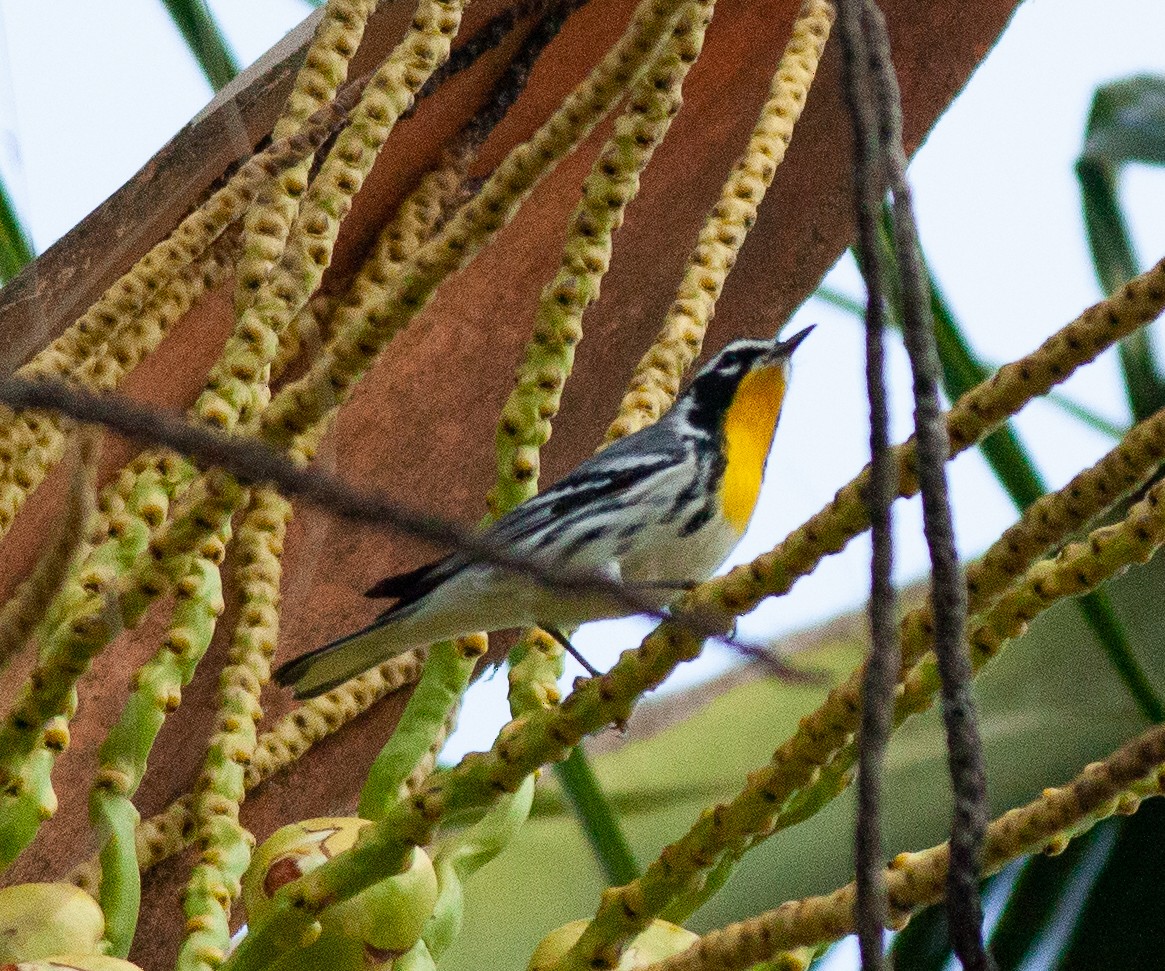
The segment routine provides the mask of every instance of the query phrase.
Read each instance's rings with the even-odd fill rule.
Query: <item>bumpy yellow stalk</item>
[[[1143,798],[1160,795],[1165,787],[1165,728],[1158,725],[1104,760],[1090,765],[1068,786],[1046,789],[1037,799],[996,819],[989,825],[984,843],[982,874],[993,874],[1013,859],[1047,849],[1061,850],[1067,841],[1113,813],[1132,813]],[[731,971],[750,967],[787,949],[830,942],[854,931],[853,913],[856,889],[852,883],[831,894],[794,901],[759,916],[708,934],[684,953],[649,966],[648,971]],[[913,911],[942,899],[949,862],[949,846],[945,843],[920,852],[899,854],[891,863],[885,877],[894,923],[901,927]]]
[[[439,896],[423,936],[430,953],[437,961],[459,936],[464,914],[463,885],[475,872],[500,853],[517,837],[530,812],[536,774],[531,774],[516,792],[502,797],[477,823],[442,840],[432,855],[438,878]],[[563,671],[563,647],[543,631],[527,631],[520,647],[511,652],[509,677],[511,714],[516,718],[528,712],[554,707],[559,701],[557,682]],[[410,796],[420,791],[420,785],[410,789]]]
[[[358,103],[306,193],[290,230],[283,255],[240,319],[209,379],[207,390],[195,409],[201,419],[229,431],[240,421],[245,424],[258,415],[267,402],[266,391],[257,396],[251,389],[260,376],[265,380],[278,349],[278,337],[315,292],[330,261],[339,227],[399,116],[411,105],[416,92],[446,58],[460,23],[462,0],[420,0],[406,35],[368,82]]]
[[[21,376],[50,375],[69,377],[117,326],[136,314],[185,267],[193,263],[251,204],[264,184],[321,146],[341,119],[347,107],[346,103],[324,106],[305,122],[301,130],[277,141],[251,158],[216,192],[178,225],[167,238],[155,246],[101,296],[67,331],[20,370]]]
[[[976,674],[1011,640],[1024,634],[1030,621],[1059,600],[1087,593],[1133,564],[1146,562],[1165,541],[1165,484],[1157,484],[1133,507],[1122,522],[1094,530],[1083,542],[1069,544],[1054,558],[1035,563],[980,617],[968,625],[973,670]],[[935,656],[927,650],[930,634],[928,627],[904,652],[904,660],[919,660],[903,677],[901,691],[895,702],[894,727],[932,706],[940,685]],[[781,827],[797,823],[846,786],[857,755],[855,742],[850,737],[814,777],[811,784],[790,803],[776,824]],[[1111,497],[1113,504],[1121,499],[1119,492]],[[1064,492],[1076,492],[1071,485]]]
[[[384,298],[386,290],[397,282],[400,270],[430,236],[459,195],[462,182],[476,151],[476,147],[460,139],[456,144],[444,151],[441,162],[423,176],[416,186],[402,201],[393,217],[382,229],[370,253],[340,299],[312,300],[297,316],[294,322],[282,333],[280,353],[276,366],[296,355],[301,344],[309,337],[318,341],[326,323],[327,330],[334,334],[350,329],[367,317]]]
[[[535,628],[525,633],[518,647],[511,651],[508,676],[509,686],[508,698],[512,716],[516,718],[533,711],[550,708],[557,705],[561,699],[557,681],[563,672],[564,650],[558,641],[544,631]]]
[[[119,574],[125,571],[146,547],[152,529],[159,527],[165,518],[170,498],[186,484],[180,463],[169,458],[157,465],[138,459],[103,491],[93,522],[84,530],[95,548],[71,572],[65,588],[49,606],[40,630],[42,663],[49,653],[49,635],[68,615],[108,592]]]
[[[99,898],[106,920],[106,936],[114,955],[127,956],[135,933],[140,902],[140,881],[134,833],[140,816],[131,801],[146,771],[149,755],[167,714],[179,707],[182,688],[189,683],[213,636],[217,617],[224,609],[219,570],[229,536],[229,521],[221,534],[205,544],[196,555],[186,557],[183,574],[175,585],[176,601],[174,614],[160,651],[135,674],[130,695],[117,723],[112,727],[99,752],[100,764],[90,798],[90,814],[102,847],[100,854],[102,869]]]
[[[72,475],[65,506],[54,529],[47,547],[42,553],[29,577],[23,581],[0,610],[0,675],[14,655],[28,642],[34,630],[65,583],[73,565],[86,548],[89,523],[96,512],[95,485],[96,463],[99,439],[96,430],[86,430],[78,438]]]
[[[332,100],[348,74],[349,63],[361,42],[368,17],[375,8],[375,0],[329,0],[296,77],[287,102],[273,129],[273,138],[280,139],[294,135],[310,115]],[[242,253],[236,271],[235,313],[241,316],[249,306],[283,252],[289,230],[299,208],[299,201],[307,187],[312,158],[308,156],[282,172],[266,185],[245,216]]]
[[[1095,529],[1082,541],[1068,544],[1056,557],[1036,563],[1001,596],[993,608],[981,616],[969,634],[972,662],[976,671],[996,655],[1008,641],[1023,634],[1031,620],[1059,600],[1084,594],[1096,588],[1105,580],[1123,573],[1130,565],[1147,562],[1165,542],[1165,483],[1157,483],[1133,506],[1124,519],[1114,524]],[[933,654],[928,653],[905,679],[903,691],[896,704],[896,719],[902,720],[930,706],[938,683]]]
[[[426,174],[400,204],[392,218],[382,229],[370,253],[340,298],[317,294],[280,335],[280,348],[271,369],[273,377],[281,373],[306,345],[319,347],[325,334],[333,335],[358,325],[384,297],[386,289],[397,281],[399,271],[422,244],[428,239],[459,197],[463,179],[476,152],[476,145],[459,138],[454,145],[445,149],[441,162]],[[315,440],[310,446],[303,444],[300,436],[292,450],[311,455],[330,425],[329,417],[308,430]]]
[[[150,539],[144,513],[164,518],[167,500],[165,485],[154,480],[146,470],[135,489],[143,491],[141,514],[111,517],[112,540],[102,544],[85,561],[51,609],[44,630],[40,662],[20,690],[0,734],[0,863],[7,864],[35,835],[41,821],[55,812],[56,804],[49,777],[56,756],[68,738],[49,744],[47,726],[67,722],[76,709],[76,682],[88,669],[94,656],[122,629],[138,624],[147,605],[182,577],[185,565],[184,553],[199,550],[224,528],[240,492],[228,479],[224,487],[203,496],[190,512],[180,512]],[[175,481],[187,471],[187,463],[172,461]],[[138,555],[144,546],[150,555]]]
[[[657,59],[634,85],[627,108],[616,121],[612,137],[606,142],[584,183],[581,198],[570,219],[561,264],[553,280],[544,287],[535,319],[534,333],[519,367],[516,385],[502,409],[496,437],[497,478],[488,498],[491,517],[498,518],[537,493],[541,447],[550,439],[552,418],[558,413],[563,389],[573,367],[574,349],[582,337],[582,318],[587,308],[598,298],[602,279],[610,265],[613,234],[621,226],[626,207],[638,192],[640,175],[667,133],[682,103],[682,85],[692,64],[698,59],[713,9],[713,1],[685,4]],[[539,683],[524,689],[513,680],[527,670],[540,675],[540,668],[517,664],[520,659],[538,653],[542,639],[538,631],[527,632],[512,653],[511,698],[522,702],[544,690]],[[555,660],[561,665],[561,648]]]
[[[229,662],[220,677],[219,713],[193,803],[201,854],[186,888],[187,935],[179,950],[177,967],[183,971],[216,968],[229,945],[230,904],[239,895],[241,878],[249,862],[253,837],[239,822],[239,808],[245,793],[245,773],[256,749],[256,725],[262,713],[259,701],[260,686],[269,679],[269,663],[277,645],[280,597],[281,559],[287,524],[291,516],[291,504],[268,487],[255,490],[250,509],[239,528],[238,577],[240,592],[239,618],[233,634]]]
[[[244,768],[244,787],[248,791],[288,768],[316,742],[340,729],[387,695],[415,683],[420,675],[424,659],[423,652],[409,652],[386,662],[322,696],[312,699],[285,715],[269,730],[259,736],[253,758]],[[178,798],[167,807],[138,826],[136,840],[139,867],[144,871],[185,850],[195,839],[194,795],[188,794]],[[94,858],[81,864],[70,873],[68,880],[95,895],[100,881],[100,868]]]
[[[273,443],[285,446],[344,401],[387,342],[425,306],[441,282],[455,270],[466,265],[512,217],[538,181],[590,131],[652,59],[653,52],[672,23],[682,0],[642,0],[632,25],[601,63],[529,141],[515,148],[488,179],[478,194],[461,208],[438,235],[410,260],[401,280],[358,326],[339,335],[304,378],[282,390],[263,416],[264,435]]]
[[[557,414],[563,388],[573,366],[574,349],[582,336],[582,316],[599,294],[601,281],[610,265],[613,235],[622,223],[626,207],[638,192],[640,177],[682,105],[682,83],[701,52],[705,30],[714,9],[711,1],[685,3],[658,56],[633,87],[627,106],[584,182],[582,196],[571,217],[561,263],[555,277],[542,291],[532,338],[518,371],[517,385],[504,405],[497,433],[497,481],[489,496],[490,512],[497,518],[537,492],[540,448],[550,437],[552,418]]]
[[[720,197],[706,221],[659,336],[638,365],[617,416],[605,435],[607,444],[657,420],[668,409],[678,393],[681,378],[699,354],[718,297],[778,167],[783,160],[816,72],[836,12],[830,0],[804,0],[770,88],[770,93],[744,151],[722,189]]]
[[[177,271],[176,276],[144,310],[110,335],[108,340],[71,378],[108,391],[117,386],[123,376],[159,343],[171,326],[186,313],[201,294],[217,286],[229,271],[233,240],[223,239],[194,264]],[[55,415],[31,411],[14,416],[9,413],[0,436],[0,467],[6,471],[0,478],[0,538],[7,534],[21,508],[65,454],[65,428]]]
[[[271,366],[271,383],[276,382],[300,354],[305,352],[314,357],[323,343],[327,322],[330,318],[338,301],[335,296],[318,291],[300,311],[295,318],[280,334],[279,347]]]
[[[424,661],[424,652],[409,652],[361,675],[355,679],[317,698],[311,699],[288,714],[260,738],[254,759],[248,768],[246,778],[247,787],[251,788],[288,767],[314,744],[345,725],[383,697],[416,682],[420,675]]]

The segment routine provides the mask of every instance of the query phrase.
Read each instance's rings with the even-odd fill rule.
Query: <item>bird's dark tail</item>
[[[392,657],[402,653],[413,645],[399,643],[394,626],[383,619],[379,619],[370,626],[285,663],[274,672],[274,680],[280,685],[293,687],[296,699],[309,699],[324,693]]]

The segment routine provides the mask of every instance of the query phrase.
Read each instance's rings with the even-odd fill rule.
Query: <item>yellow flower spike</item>
[[[770,92],[745,150],[722,189],[720,197],[704,225],[660,334],[640,361],[619,410],[606,435],[606,445],[655,421],[670,407],[678,393],[682,376],[697,358],[719,294],[785,153],[803,108],[835,16],[834,4],[827,0],[804,0],[770,88]]]
[[[76,575],[86,575],[93,563],[114,563],[118,570],[118,579],[108,590],[88,592],[71,579],[54,602],[41,629],[41,656],[37,667],[22,686],[0,732],[0,865],[6,865],[34,838],[40,823],[55,811],[56,801],[49,776],[57,753],[41,745],[41,730],[56,717],[71,718],[76,708],[76,682],[88,669],[94,656],[124,628],[137,623],[147,603],[178,579],[188,561],[180,552],[164,555],[175,536],[191,540],[229,525],[229,518],[191,523],[184,516],[162,528],[151,540],[148,527],[129,505],[123,523],[111,522],[118,529],[88,556]],[[162,460],[159,465],[174,486],[183,481],[186,464]],[[131,502],[148,493],[151,477],[163,474],[146,468],[130,493]],[[161,554],[158,558],[141,556],[149,541]],[[228,493],[222,501],[232,501]]]
[[[305,194],[282,255],[242,315],[234,334],[229,339],[194,410],[199,419],[212,421],[226,432],[253,420],[260,410],[232,400],[218,389],[226,385],[239,356],[250,353],[265,373],[278,353],[278,339],[317,288],[330,261],[339,227],[399,116],[410,106],[418,89],[446,58],[460,22],[462,0],[420,0],[407,34],[369,80],[345,127]]]
[[[164,289],[181,269],[193,263],[254,200],[260,188],[279,173],[315,151],[329,137],[349,105],[347,101],[322,107],[293,135],[283,138],[249,159],[229,180],[177,226],[168,238],[155,246],[109,289],[75,324],[18,372],[22,376],[49,375],[70,376],[107,338],[112,331],[138,312],[156,292]]]
[[[361,43],[367,19],[376,6],[375,0],[329,0],[296,77],[287,102],[273,129],[273,138],[280,139],[292,136],[310,115],[332,100],[339,87],[347,78],[349,62]],[[267,184],[245,216],[242,254],[237,266],[235,304],[236,314],[241,316],[249,306],[283,253],[288,234],[299,208],[299,201],[306,188],[312,160],[310,154],[282,172]]]
[[[282,448],[344,401],[390,338],[424,307],[438,286],[450,273],[466,265],[513,216],[537,183],[590,132],[652,59],[655,49],[673,21],[683,0],[641,0],[632,25],[585,81],[579,85],[531,139],[512,150],[473,198],[459,209],[440,232],[422,247],[401,272],[401,283],[390,288],[358,326],[337,336],[306,376],[281,390],[262,417],[264,437]]]
[[[326,332],[335,334],[359,325],[382,299],[390,283],[397,280],[399,270],[449,213],[460,198],[462,184],[478,148],[478,141],[467,137],[465,129],[443,153],[441,159],[434,168],[424,174],[416,186],[400,204],[392,218],[382,229],[371,251],[341,298],[320,294],[310,300],[280,335],[280,348],[272,367],[273,376],[282,373],[305,345],[319,347]],[[317,442],[327,430],[328,421],[317,424],[314,436]]]
[[[190,681],[213,636],[217,618],[223,608],[219,568],[214,559],[192,554],[186,558],[185,570],[175,585],[175,611],[159,652],[135,675],[133,688],[120,717],[107,736],[99,751],[100,768],[90,798],[90,815],[101,845],[100,857],[102,870],[98,897],[106,917],[106,936],[115,955],[125,957],[133,941],[140,901],[140,880],[134,835],[139,819],[131,800],[146,771],[150,751],[167,714],[180,704],[181,691]],[[231,536],[229,519],[223,526],[220,538],[225,542]]]
[[[981,872],[987,877],[1011,861],[1080,835],[1120,805],[1123,795],[1157,795],[1155,777],[1165,759],[1165,726],[1156,726],[1097,764],[1090,766],[1066,787],[1047,790],[1028,805],[1007,812],[990,823],[984,843]],[[776,909],[705,935],[685,952],[649,966],[646,971],[729,971],[748,968],[790,949],[828,943],[854,931],[853,917],[856,889],[852,883],[830,894],[786,903]],[[949,846],[945,843],[916,853],[900,854],[886,871],[887,890],[894,921],[902,924],[911,913],[943,898],[949,861]]]
[[[40,556],[32,573],[14,592],[0,610],[0,673],[8,662],[28,641],[36,627],[67,580],[70,571],[86,547],[87,528],[96,511],[95,486],[96,464],[99,438],[96,430],[86,430],[78,438],[70,486],[65,507],[58,519],[46,548]]]
[[[613,233],[621,226],[626,205],[637,193],[640,175],[662,141],[682,103],[682,86],[688,71],[699,57],[714,2],[685,4],[657,59],[635,85],[626,108],[584,182],[582,196],[570,219],[560,269],[542,292],[531,339],[517,373],[517,384],[502,409],[496,437],[497,479],[488,497],[490,514],[495,520],[537,493],[541,446],[550,438],[550,421],[558,412],[562,391],[572,370],[575,346],[582,338],[582,315],[599,294],[601,280],[610,265]],[[557,679],[562,673],[563,649],[556,642],[546,651],[546,635],[536,630],[527,631],[511,652],[509,691],[512,714],[545,706],[558,698]]]
[[[662,141],[682,103],[682,86],[688,71],[701,52],[705,29],[712,16],[713,0],[685,4],[655,60],[633,87],[624,113],[616,120],[612,137],[606,142],[583,185],[582,196],[570,219],[561,264],[554,278],[544,287],[534,322],[534,336],[518,369],[517,385],[502,409],[496,440],[498,475],[488,500],[491,515],[496,519],[535,494],[538,486],[539,447],[550,437],[550,420],[558,411],[562,391],[572,369],[575,347],[582,335],[581,322],[586,309],[599,297],[600,282],[610,264],[613,234],[622,223],[625,208],[638,191],[640,175]]]
[[[1081,542],[1070,543],[1054,558],[1036,563],[1004,593],[990,610],[980,616],[968,636],[973,667],[976,672],[997,655],[1006,642],[1020,635],[1032,618],[1059,600],[1089,592],[1107,579],[1124,571],[1133,562],[1144,562],[1165,543],[1165,484],[1157,484],[1132,508],[1121,522],[1094,530]],[[904,694],[896,701],[895,722],[930,707],[937,688],[937,674],[933,654],[927,653],[907,678]],[[1112,502],[1119,501],[1120,495],[1113,495]]]
[[[306,702],[287,714],[259,739],[254,757],[246,772],[246,784],[249,789],[286,768],[314,744],[354,718],[381,698],[419,680],[425,656],[420,652],[409,652],[390,660],[325,694]]]
[[[132,323],[110,335],[110,340],[69,379],[109,391],[147,354],[154,350],[172,324],[185,314],[206,289],[215,287],[228,273],[233,237],[213,247],[203,260],[180,270],[175,277]],[[0,435],[29,435],[29,422],[36,422],[40,447],[21,449],[0,478],[0,538],[6,535],[19,511],[65,454],[65,428],[57,416],[40,413],[7,414],[0,420]]]
[[[295,354],[304,333],[319,335],[323,319],[332,334],[338,334],[359,326],[383,300],[387,289],[398,281],[401,269],[427,239],[458,197],[462,182],[476,153],[476,146],[460,137],[454,145],[443,152],[441,161],[421,178],[416,187],[403,200],[392,218],[381,231],[369,255],[341,298],[331,301],[331,306],[317,307],[314,300],[298,315],[293,326],[285,329],[281,337],[281,354],[289,358]]]
[[[277,646],[282,552],[286,528],[292,513],[290,503],[270,488],[258,488],[239,529],[237,582],[240,588],[239,618],[233,634],[228,663],[220,676],[219,713],[194,799],[194,821],[203,853],[188,882],[183,904],[191,929],[180,946],[177,967],[183,971],[204,966],[203,955],[207,949],[228,949],[230,908],[250,859],[251,836],[239,823],[239,808],[244,798],[246,769],[256,749],[256,725],[262,713],[259,694],[270,673],[269,663]]]

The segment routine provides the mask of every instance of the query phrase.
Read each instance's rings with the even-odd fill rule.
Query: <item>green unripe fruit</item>
[[[348,900],[328,908],[320,917],[326,931],[336,927],[345,937],[362,942],[368,952],[386,961],[410,951],[418,941],[436,903],[438,892],[437,878],[429,856],[422,850],[415,847],[410,868],[400,874],[374,884]]]
[[[434,907],[438,892],[436,875],[428,855],[415,848],[409,869],[371,886],[350,899],[328,908],[320,917],[323,933],[319,940],[278,962],[280,971],[326,966],[340,970],[391,967],[391,961],[414,948]],[[243,879],[243,898],[251,925],[259,927],[271,911],[271,900],[280,888],[315,869],[353,845],[368,821],[356,818],[319,818],[291,824],[278,830],[256,852]]]
[[[94,899],[77,887],[64,883],[28,883],[0,889],[0,963],[38,960],[61,954],[85,954],[99,952],[105,928],[102,911]]]
[[[685,951],[698,940],[698,935],[674,924],[657,919],[629,943],[615,971],[634,971]],[[568,923],[548,933],[535,949],[528,965],[528,971],[548,971],[573,947],[589,924],[588,920],[576,920]]]
[[[4,966],[0,971],[141,971],[139,966],[123,959],[99,954],[69,955],[67,954],[44,959],[21,962]]]
[[[365,819],[340,817],[310,819],[290,824],[279,829],[256,850],[242,881],[242,897],[251,928],[263,924],[271,909],[271,900],[280,888],[317,868],[328,860],[351,847],[362,829],[370,823]]]

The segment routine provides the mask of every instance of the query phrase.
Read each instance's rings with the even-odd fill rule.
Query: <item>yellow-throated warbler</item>
[[[784,341],[738,340],[728,345],[697,373],[690,385],[658,422],[618,441],[488,527],[482,537],[514,556],[526,556],[580,570],[600,571],[633,586],[663,607],[678,590],[711,577],[739,542],[754,509],[785,393],[790,356],[812,327]],[[381,580],[366,595],[399,599],[368,627],[284,664],[274,675],[280,684],[293,686],[297,697],[313,697],[406,650],[480,630],[490,631],[537,625],[554,633],[588,621],[627,614],[627,606],[601,594],[555,592],[531,578],[454,553],[430,565]]]

